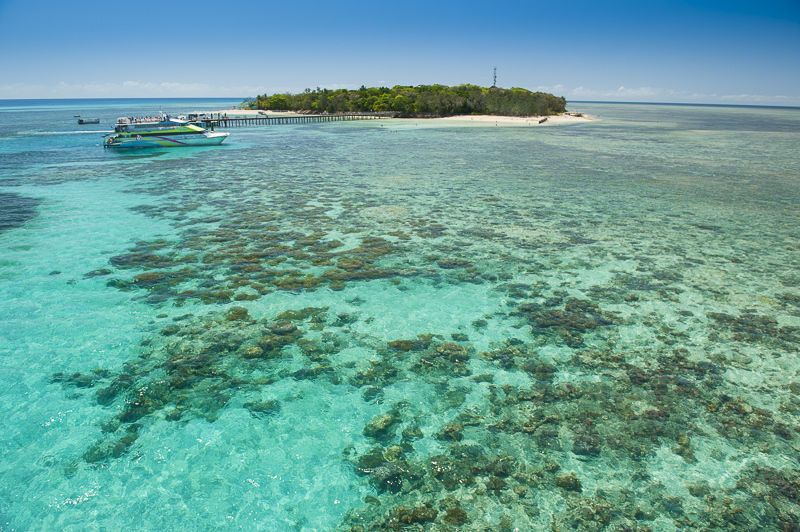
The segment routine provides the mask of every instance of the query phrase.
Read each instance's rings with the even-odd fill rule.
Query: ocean
[[[229,108],[238,100],[2,100],[0,113],[0,530],[174,529],[365,530],[401,528],[523,530],[794,529],[800,521],[800,109],[575,103],[567,108],[597,116],[593,122],[551,127],[471,127],[409,119],[235,128],[223,146],[128,152],[102,149],[102,136],[119,116]],[[101,118],[101,124],[78,126],[75,114]]]

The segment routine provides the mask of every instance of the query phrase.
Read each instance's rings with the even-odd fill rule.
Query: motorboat
[[[200,146],[219,145],[228,137],[230,133],[210,131],[195,123],[171,117],[165,113],[154,117],[137,118],[131,117],[122,117],[117,120],[114,132],[106,137],[104,146],[118,148],[143,148]]]

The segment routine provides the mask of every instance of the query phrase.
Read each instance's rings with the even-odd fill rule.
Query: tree
[[[532,92],[523,88],[504,89],[495,87],[486,88],[469,84],[450,86],[436,84],[415,86],[369,87],[361,86],[358,90],[338,89],[307,89],[301,94],[287,94],[261,95],[245,105],[259,109],[288,110],[339,113],[343,112],[394,111],[403,116],[448,116],[458,114],[485,114],[523,116],[556,114],[565,111],[566,99],[548,93]]]
[[[278,110],[285,110],[289,109],[289,103],[288,96],[283,94],[276,94],[269,97],[268,102],[269,109]]]

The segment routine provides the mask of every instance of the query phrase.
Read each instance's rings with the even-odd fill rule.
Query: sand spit
[[[560,115],[519,117],[513,116],[479,115],[460,115],[437,118],[402,118],[396,119],[405,122],[413,121],[418,122],[422,121],[427,125],[446,125],[461,126],[465,125],[484,126],[547,126],[573,124],[595,121],[595,117],[582,113],[565,113]],[[228,109],[210,112],[216,115],[222,115],[231,118],[242,118],[296,116],[306,114],[289,111],[272,111],[237,109]]]
[[[262,116],[294,116],[302,114],[291,111],[282,111],[239,109],[225,109],[223,110],[219,110],[204,112],[207,114],[213,113],[215,115],[219,114],[221,115],[225,115],[229,118],[252,118]]]
[[[543,126],[558,125],[589,122],[595,120],[595,117],[580,113],[566,113],[561,115],[521,117],[509,116],[479,115],[461,115],[448,117],[429,119],[434,122],[447,122],[470,123],[476,125],[519,126]]]

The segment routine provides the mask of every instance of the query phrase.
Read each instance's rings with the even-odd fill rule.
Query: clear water
[[[426,527],[437,529],[797,528],[800,517],[800,374],[800,110],[781,109],[575,104],[601,120],[575,126],[518,128],[441,126],[422,121],[356,122],[236,129],[223,147],[122,154],[101,148],[102,132],[120,115],[225,108],[232,101],[0,101],[0,530],[144,528],[310,530]],[[101,117],[101,125],[76,126],[75,114]]]

